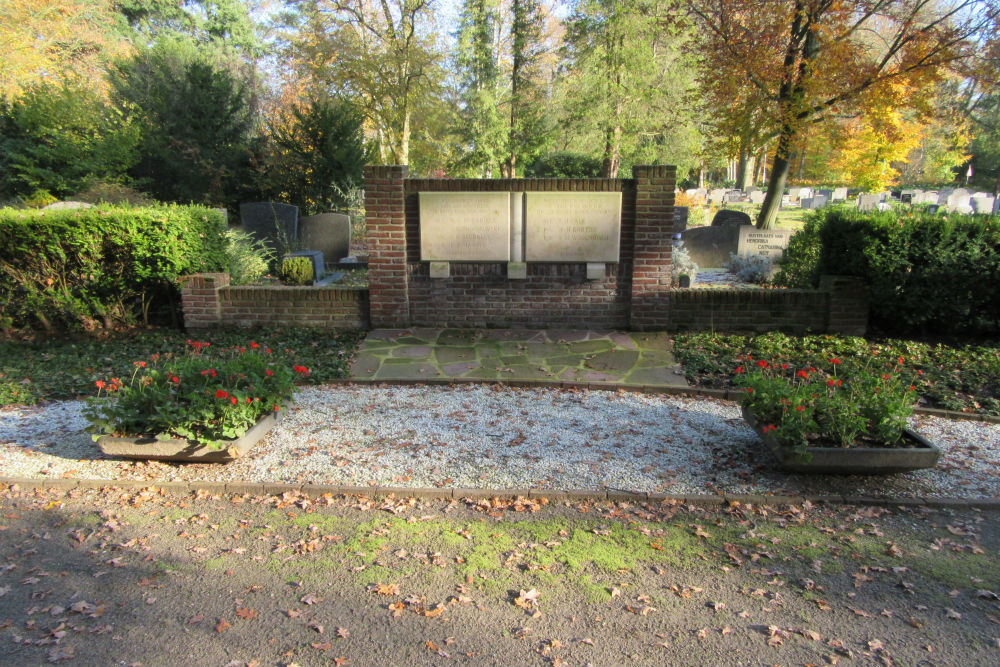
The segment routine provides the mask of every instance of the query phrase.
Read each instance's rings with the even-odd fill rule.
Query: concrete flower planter
[[[942,453],[935,445],[911,430],[904,431],[904,438],[910,446],[891,448],[866,448],[808,447],[807,451],[812,457],[807,461],[803,461],[795,454],[784,449],[773,435],[762,431],[763,424],[758,423],[752,410],[742,406],[742,413],[745,420],[771,450],[779,460],[783,469],[793,472],[829,474],[883,474],[905,472],[934,467]]]
[[[216,449],[182,439],[159,440],[147,437],[127,437],[103,436],[96,441],[102,452],[110,456],[133,459],[183,461],[205,463],[227,463],[245,455],[272,429],[288,410],[288,405],[279,412],[266,414],[250,429],[241,438],[221,441],[222,448]]]

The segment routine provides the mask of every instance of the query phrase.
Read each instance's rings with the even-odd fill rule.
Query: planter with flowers
[[[940,456],[940,449],[907,427],[917,396],[915,383],[919,374],[906,371],[902,357],[887,363],[874,357],[849,373],[842,372],[840,359],[830,359],[828,368],[793,368],[786,364],[748,358],[737,370],[736,384],[745,388],[741,401],[744,418],[774,452],[785,469],[796,472],[851,474],[895,473],[933,467]]]
[[[228,462],[241,456],[266,435],[287,408],[293,393],[296,374],[307,375],[309,370],[302,366],[288,367],[272,362],[270,350],[252,342],[246,347],[210,352],[210,342],[189,341],[188,354],[181,356],[155,355],[148,361],[135,361],[131,379],[126,384],[118,378],[97,382],[98,396],[91,399],[85,413],[90,423],[88,430],[105,454],[127,458],[211,462]]]

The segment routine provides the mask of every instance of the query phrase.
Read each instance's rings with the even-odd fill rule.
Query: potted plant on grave
[[[308,375],[309,369],[303,366],[289,367],[272,362],[271,350],[252,342],[248,346],[214,351],[208,342],[190,341],[186,355],[155,355],[148,361],[135,361],[131,379],[126,383],[118,378],[96,381],[99,396],[89,399],[85,414],[90,423],[88,430],[105,454],[127,458],[223,462],[232,460],[244,454],[272,428],[293,396],[295,375]]]
[[[736,372],[735,385],[744,387],[741,403],[744,418],[776,455],[785,469],[801,472],[860,474],[903,472],[935,466],[940,454],[938,448],[907,427],[917,399],[916,385],[920,372],[907,371],[902,357],[886,362],[875,356],[849,373],[843,373],[840,359],[830,358],[827,368],[794,368],[787,364],[757,360],[748,355]]]

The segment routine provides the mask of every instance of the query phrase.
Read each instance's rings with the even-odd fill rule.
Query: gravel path
[[[300,389],[295,408],[247,458],[225,465],[122,461],[105,457],[84,431],[83,402],[69,401],[0,410],[0,472],[7,477],[147,480],[152,481],[242,481],[419,487],[609,489],[675,494],[714,493],[838,494],[880,497],[916,497],[984,499],[1000,497],[1000,425],[917,416],[913,426],[944,450],[937,469],[887,476],[804,476],[773,472],[773,458],[741,419],[737,404],[729,401],[598,390],[520,389],[478,385],[456,387],[341,385]]]

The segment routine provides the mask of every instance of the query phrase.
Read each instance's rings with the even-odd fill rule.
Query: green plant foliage
[[[270,264],[274,257],[274,251],[261,241],[249,234],[240,230],[230,228],[224,232],[226,265],[231,284],[236,285],[248,284],[260,279],[268,272]]]
[[[135,329],[96,336],[75,335],[67,337],[45,334],[36,336],[34,340],[0,340],[0,405],[12,403],[32,403],[36,400],[70,399],[93,394],[95,381],[113,377],[128,378],[134,370],[133,361],[158,355],[180,357],[188,347],[186,334],[175,329]],[[347,376],[349,362],[364,334],[356,331],[331,332],[305,328],[255,329],[252,334],[244,330],[228,330],[213,332],[211,339],[213,348],[251,347],[251,341],[271,350],[275,363],[287,366],[303,365],[311,369],[308,376],[298,376],[299,383],[320,384]]]
[[[538,157],[526,169],[526,177],[582,178],[596,178],[601,176],[602,162],[599,158],[584,154],[565,151],[551,153]]]
[[[683,366],[689,381],[702,387],[730,388],[737,368],[748,355],[756,359],[780,359],[797,368],[818,366],[830,358],[839,358],[842,363],[837,370],[841,378],[851,377],[873,354],[893,360],[903,357],[906,364],[919,371],[920,381],[915,383],[925,406],[1000,416],[1000,344],[950,345],[894,339],[876,340],[830,335],[792,336],[777,332],[757,335],[702,333],[677,334],[674,339],[674,353]]]
[[[85,413],[95,440],[102,435],[145,436],[160,438],[182,438],[204,445],[221,448],[220,440],[241,438],[264,414],[277,411],[290,400],[294,387],[295,374],[308,375],[309,369],[301,364],[292,368],[275,362],[269,349],[254,342],[249,346],[213,351],[210,342],[189,341],[190,351],[178,357],[155,355],[148,360],[133,361],[134,369],[128,382],[116,377],[95,381],[99,395],[90,401]]]
[[[261,178],[261,190],[271,199],[299,206],[301,214],[306,215],[347,208],[355,204],[349,193],[362,181],[362,169],[369,155],[363,139],[363,116],[349,103],[334,98],[318,97],[301,106],[295,106],[269,125],[269,145]]]
[[[280,271],[281,280],[285,283],[290,285],[299,286],[308,285],[312,283],[315,278],[314,273],[313,263],[311,259],[307,257],[296,256],[294,257],[287,257],[283,259]]]
[[[15,326],[78,329],[91,329],[144,320],[161,308],[176,318],[179,305],[177,278],[189,273],[227,270],[225,224],[214,210],[198,207],[163,206],[146,208],[99,208],[65,211],[24,211],[0,208],[0,317],[10,317]]]
[[[1000,332],[1000,292],[986,276],[1000,275],[1000,231],[994,218],[986,216],[934,216],[919,212],[900,214],[896,212],[862,213],[841,207],[820,213],[807,221],[804,231],[792,237],[778,280],[788,286],[815,286],[821,274],[833,274],[859,277],[871,285],[871,323],[888,333],[960,333],[992,335]]]
[[[58,198],[66,196],[83,188],[92,179],[119,180],[136,160],[137,129],[118,112],[105,104],[94,91],[82,86],[49,84],[32,87],[11,103],[0,102],[0,199],[11,199],[43,190]]]
[[[253,137],[256,121],[252,82],[253,75],[234,58],[184,40],[163,40],[119,64],[110,77],[117,106],[140,130],[138,161],[130,171],[139,187],[163,201],[235,206],[252,180],[250,168],[255,149]]]

